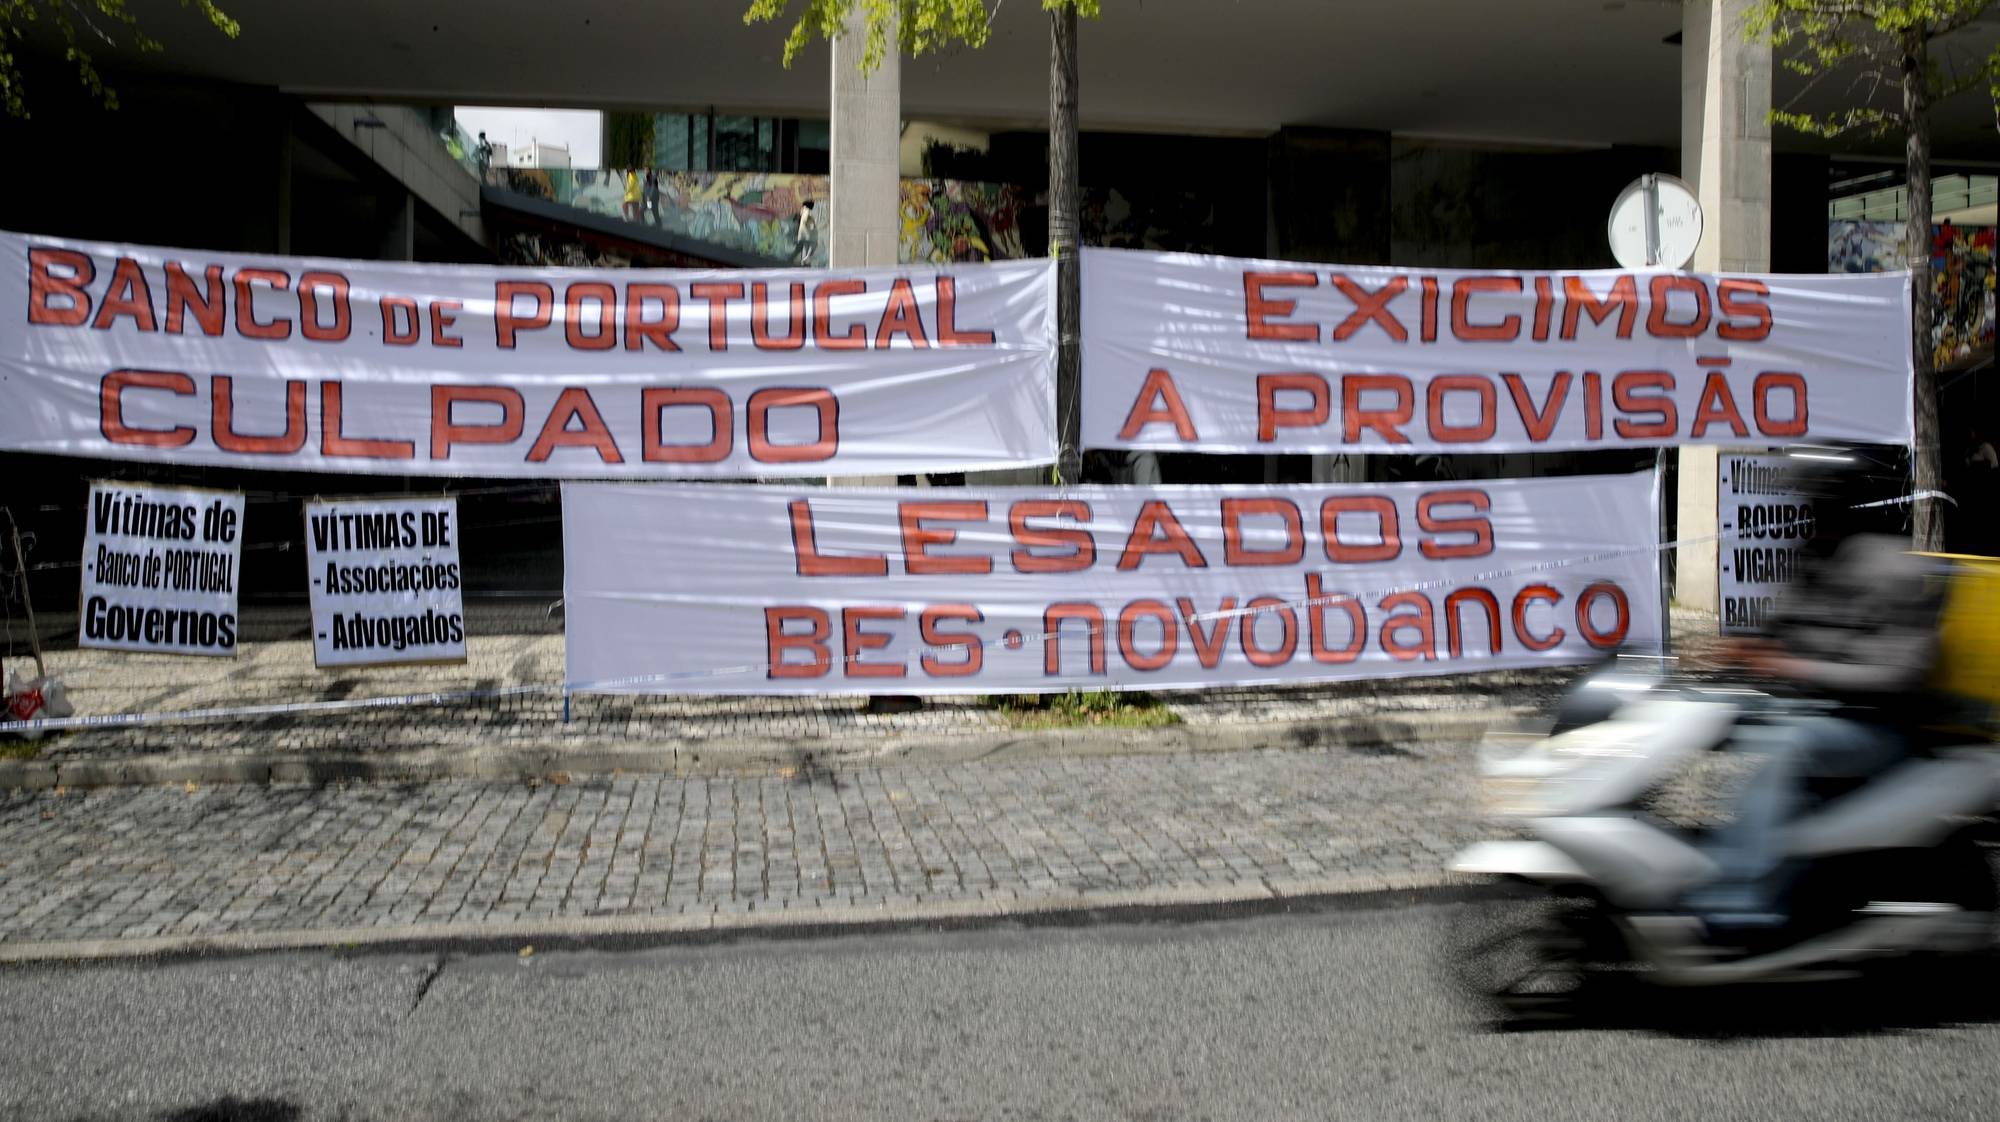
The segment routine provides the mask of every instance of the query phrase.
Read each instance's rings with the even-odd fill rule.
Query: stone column
[[[1696,189],[1704,215],[1703,233],[1691,268],[1704,272],[1766,272],[1770,266],[1771,190],[1771,54],[1768,44],[1746,40],[1743,20],[1752,0],[1687,0],[1683,7],[1682,106],[1682,177]],[[1717,610],[1716,446],[1680,448],[1678,455],[1677,537],[1709,539],[1677,548],[1675,598],[1682,606],[1712,612]]]
[[[893,27],[881,66],[866,77],[859,71],[866,44],[862,16],[857,5],[844,32],[832,41],[830,137],[830,179],[827,223],[829,266],[835,268],[888,267],[899,263],[900,59]],[[859,476],[828,479],[831,485],[896,485],[895,476]]]
[[[846,31],[833,40],[831,86],[831,173],[829,211],[829,264],[837,269],[898,264],[899,223],[900,56],[895,47],[896,35],[891,28],[889,48],[878,70],[865,77],[859,70],[865,42],[858,5]]]

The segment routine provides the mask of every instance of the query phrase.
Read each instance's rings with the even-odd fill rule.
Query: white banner
[[[1791,583],[1797,566],[1797,552],[1813,537],[1813,505],[1794,491],[1790,476],[1795,462],[1783,455],[1724,455],[1717,459],[1717,522],[1721,535],[1718,547],[1718,590],[1720,631],[1727,636],[1762,632],[1768,614],[1778,595]]]
[[[244,503],[241,493],[100,481],[91,483],[82,562],[80,646],[128,651],[234,657],[237,643],[237,612]]]
[[[959,471],[1027,466],[1054,459],[1052,273],[1045,261],[833,271],[576,270],[423,265],[230,255],[0,235],[0,375],[9,407],[0,413],[0,450],[296,471],[496,477],[781,477]]]
[[[1598,271],[1514,272],[1335,266],[1088,248],[1083,251],[1082,438],[1091,447],[1229,453],[1502,452],[1808,440],[1908,444],[1913,430],[1909,274],[1778,276]]]
[[[457,506],[455,498],[313,502],[305,505],[307,567],[317,666],[342,666],[465,660],[466,652]]]
[[[574,689],[700,693],[1004,693],[1105,688],[1184,688],[1480,670],[1577,662],[1622,645],[1656,646],[1660,632],[1655,475],[1368,486],[983,488],[929,490],[571,484],[564,486],[566,648]]]

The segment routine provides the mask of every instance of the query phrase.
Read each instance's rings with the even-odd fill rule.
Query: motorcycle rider
[[[1783,925],[1783,831],[1805,801],[1807,779],[1869,780],[1911,755],[1912,731],[1934,707],[1924,688],[1936,660],[1942,595],[1929,564],[1911,553],[1908,538],[1881,530],[1881,522],[1905,509],[1891,501],[1885,508],[1870,484],[1883,468],[1855,449],[1796,449],[1792,454],[1794,489],[1812,506],[1812,534],[1800,552],[1794,581],[1778,599],[1762,636],[1726,647],[1726,657],[1741,667],[1798,687],[1835,705],[1824,715],[1791,717],[1744,734],[1759,734],[1762,763],[1735,801],[1733,821],[1711,835],[1706,846],[1721,872],[1683,901],[1713,937]]]

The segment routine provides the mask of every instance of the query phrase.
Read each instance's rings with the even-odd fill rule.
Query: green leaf
[[[1810,78],[1851,75],[1865,79],[1868,72],[1854,69],[1863,60],[1892,75],[1914,64],[1933,41],[1966,27],[2000,0],[1761,0],[1747,9],[1742,28],[1748,40],[1769,43],[1776,62],[1786,70]],[[1901,92],[1899,83],[1855,81],[1848,85],[1856,105],[1820,116],[1775,109],[1769,115],[1771,122],[1811,135],[1829,138],[1856,132],[1879,136],[1914,125],[1901,115]],[[1995,101],[1996,124],[2000,126],[2000,50],[1996,50],[1976,72],[1946,76],[1927,65],[1924,79],[1935,105],[1986,82]]]
[[[990,17],[984,0],[799,0],[798,12],[785,41],[783,63],[788,69],[814,40],[830,41],[847,31],[851,19],[856,19],[864,44],[859,69],[865,74],[876,71],[888,55],[890,34],[895,34],[897,51],[915,57],[938,52],[959,45],[975,48],[985,45],[990,32]],[[753,0],[743,15],[746,24],[779,22],[793,10],[793,0]]]
[[[17,57],[5,44],[22,39],[24,27],[38,18],[38,9],[45,9],[64,45],[64,60],[73,64],[79,81],[108,111],[118,108],[117,92],[104,83],[91,54],[79,41],[78,20],[96,41],[118,45],[117,32],[122,29],[131,48],[140,54],[163,52],[164,44],[140,28],[138,16],[127,7],[127,0],[0,0],[0,94],[7,114],[20,119],[29,116]],[[182,9],[195,9],[211,27],[232,40],[239,35],[241,27],[211,0],[181,0]]]

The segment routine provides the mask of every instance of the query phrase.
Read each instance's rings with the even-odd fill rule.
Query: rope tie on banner
[[[1902,496],[1868,503],[1856,504],[1848,509],[1859,510],[1877,508],[1895,505],[1904,505],[1927,499],[1940,499],[1957,506],[1957,500],[1944,492],[1936,490],[1924,490]]]
[[[192,723],[453,705],[528,697],[562,697],[566,707],[571,693],[701,692],[687,689],[646,689],[764,674],[775,664],[766,662],[594,680],[523,684],[516,686],[420,692],[363,698],[277,703],[124,714],[107,714],[0,722],[0,733],[126,728],[169,723]],[[1581,555],[1477,573],[1470,577],[1441,578],[1362,592],[1289,599],[1271,598],[1257,605],[1200,612],[1184,617],[1190,622],[1208,622],[1285,611],[1327,607],[1350,601],[1378,601],[1390,596],[1554,571],[1638,554],[1655,553],[1742,537],[1746,532],[1740,527],[1732,531],[1684,537],[1656,544],[1612,548]],[[1064,638],[1098,640],[1110,634],[1112,624],[1067,631],[1057,630],[1021,635],[1018,648]],[[969,652],[970,643],[913,646],[903,658],[905,666],[920,658]],[[1947,498],[1941,492],[1925,491],[1851,507],[1859,509],[1910,503],[1927,498]],[[1763,534],[1809,523],[1805,518],[1761,526]],[[829,665],[863,661],[859,654],[829,660]]]

